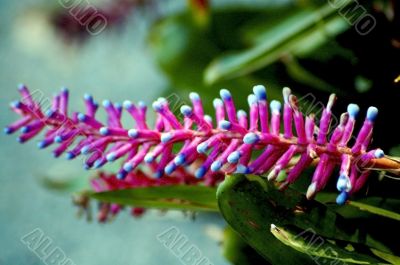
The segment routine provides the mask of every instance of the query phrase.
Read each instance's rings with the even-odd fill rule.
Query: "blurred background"
[[[246,108],[246,96],[256,84],[266,84],[270,99],[281,99],[281,87],[288,86],[307,103],[316,104],[313,100],[325,102],[330,93],[336,93],[339,99],[336,111],[340,114],[350,102],[357,102],[364,111],[371,105],[378,106],[380,113],[373,143],[392,155],[400,156],[399,131],[397,124],[399,120],[400,84],[396,79],[400,74],[400,13],[394,1],[343,1],[343,6],[334,6],[334,1],[280,0],[258,1],[221,1],[191,0],[187,1],[125,0],[90,0],[82,4],[97,8],[94,14],[101,14],[107,22],[103,31],[99,25],[89,25],[85,16],[78,20],[65,5],[74,1],[19,1],[3,0],[0,4],[0,105],[2,109],[0,123],[3,128],[16,118],[7,108],[10,101],[18,98],[16,87],[21,82],[50,96],[64,85],[70,89],[71,109],[83,109],[82,96],[87,91],[100,101],[106,99],[121,102],[126,99],[150,103],[158,97],[176,94],[185,99],[190,91],[197,91],[203,98],[208,113],[212,112],[212,98],[216,97],[220,88],[230,88],[239,107]],[[22,147],[13,138],[2,135],[0,139],[0,264],[42,264],[41,260],[20,241],[21,237],[38,227],[77,264],[179,264],[179,260],[157,240],[156,236],[172,226],[176,226],[214,264],[228,264],[221,255],[220,235],[225,223],[217,214],[199,214],[195,217],[172,211],[165,213],[150,211],[140,218],[132,218],[128,212],[121,214],[112,223],[102,224],[77,217],[71,199],[71,192],[78,188],[69,186],[67,191],[56,188],[57,184],[82,178],[78,185],[81,189],[92,172],[85,171],[79,161],[54,160],[48,150],[38,152],[34,140]],[[373,194],[399,194],[394,181],[387,179],[368,191]]]

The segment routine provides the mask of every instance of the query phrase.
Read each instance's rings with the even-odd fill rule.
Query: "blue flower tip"
[[[54,139],[55,142],[57,143],[61,143],[63,140],[64,139],[60,136],[56,136]]]
[[[101,127],[99,130],[100,134],[104,136],[108,135],[109,133],[109,129],[106,127]]]
[[[154,178],[161,178],[163,174],[163,172],[161,171],[157,171],[153,174]]]
[[[243,110],[238,110],[237,115],[239,117],[247,117],[247,113]]]
[[[41,141],[37,143],[37,146],[39,149],[43,149],[45,146],[45,142],[43,141]]]
[[[280,102],[276,100],[272,100],[270,103],[270,108],[272,112],[278,112],[278,114],[281,110],[281,104]]]
[[[9,127],[5,127],[3,130],[5,134],[11,134],[12,133],[12,129]]]
[[[381,149],[377,149],[374,153],[375,158],[383,158],[385,155],[384,151]]]
[[[253,92],[256,96],[259,101],[263,100],[267,100],[267,96],[266,89],[263,85],[257,85],[253,87]]]
[[[360,110],[358,105],[356,104],[349,104],[347,108],[347,112],[349,113],[349,116],[353,118],[353,119],[358,115],[359,111]]]
[[[237,151],[232,152],[230,155],[229,155],[227,159],[229,163],[234,164],[236,164],[237,163],[241,156],[239,152]]]
[[[205,142],[201,143],[197,146],[197,152],[200,153],[206,153],[206,152],[208,148],[208,144]]]
[[[83,96],[86,101],[93,101],[93,98],[91,94],[87,93],[85,93],[84,96]]]
[[[71,152],[67,152],[66,155],[67,160],[70,160],[74,158],[76,156]]]
[[[185,160],[185,155],[183,154],[179,154],[174,158],[174,162],[177,166],[182,165],[184,164],[186,159]]]
[[[199,179],[203,177],[205,175],[206,171],[206,170],[202,165],[197,171],[196,169],[195,176],[195,177]]]
[[[222,165],[221,161],[217,160],[218,161],[213,162],[211,166],[211,171],[216,172],[220,170],[222,166]]]
[[[343,191],[344,192],[342,192],[338,195],[336,199],[336,203],[339,205],[344,205],[346,202],[348,198],[348,193]]]
[[[67,87],[63,86],[62,88],[61,86],[61,92],[64,93],[68,93],[69,91]]]
[[[188,116],[192,114],[192,108],[186,105],[182,105],[184,106],[181,106],[180,110],[183,115]]]
[[[21,133],[25,133],[29,132],[29,127],[27,126],[23,126],[20,130]]]
[[[215,109],[216,108],[223,106],[223,103],[221,99],[217,98],[216,97],[213,101],[213,105]]]
[[[79,121],[84,122],[86,119],[86,115],[82,113],[79,113],[77,117]]]
[[[21,102],[17,100],[13,101],[10,103],[10,105],[11,107],[15,108],[19,108],[21,106]]]
[[[191,92],[189,95],[189,98],[193,101],[199,101],[200,99],[200,98],[199,94],[195,92]]]
[[[25,89],[26,88],[25,84],[21,83],[17,85],[18,90],[20,90],[20,91]]]
[[[127,172],[131,172],[133,169],[132,165],[129,163],[125,163],[123,166],[123,170]]]
[[[113,152],[109,153],[106,157],[107,161],[111,162],[115,160],[116,160],[116,154]]]
[[[374,122],[376,120],[378,113],[378,109],[375,107],[372,106],[368,108],[367,113],[367,118],[369,121]]]
[[[168,132],[166,133],[162,133],[161,136],[161,141],[162,143],[166,143],[170,141],[172,139],[173,135],[172,133]]]
[[[252,144],[256,143],[259,139],[259,137],[254,133],[249,133],[245,135],[243,139],[243,142],[247,144]]]
[[[144,157],[144,161],[147,163],[152,163],[154,160],[154,156],[152,154],[148,154]]]
[[[251,106],[257,103],[257,98],[254,94],[250,94],[247,99],[249,106]]]
[[[229,130],[231,127],[231,123],[229,121],[225,120],[221,120],[219,123],[219,128],[225,130]]]
[[[139,101],[138,104],[139,108],[143,109],[146,108],[147,108],[147,104],[143,101]]]
[[[235,173],[242,174],[247,174],[249,170],[248,167],[245,166],[240,164],[240,165],[237,166],[236,171]]]
[[[102,104],[103,106],[103,107],[107,108],[111,106],[111,101],[109,100],[103,100]]]
[[[164,170],[165,174],[168,175],[172,174],[176,168],[176,165],[172,163],[172,164],[167,165]]]
[[[160,111],[162,108],[162,104],[158,101],[154,101],[156,102],[153,102],[152,106],[155,111]]]
[[[137,138],[139,133],[138,134],[138,130],[136,129],[131,129],[129,130],[128,131],[128,136],[132,138]]]
[[[127,174],[127,172],[120,172],[116,175],[117,179],[122,180],[124,180],[126,178]]]
[[[229,100],[233,97],[232,96],[229,90],[225,89],[221,89],[220,91],[220,95],[223,100]]]

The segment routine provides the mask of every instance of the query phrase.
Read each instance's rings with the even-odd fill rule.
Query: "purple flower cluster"
[[[85,167],[97,169],[110,162],[123,159],[123,164],[116,176],[122,183],[140,166],[146,166],[149,178],[157,179],[175,177],[186,178],[186,182],[199,183],[193,180],[203,181],[207,185],[214,185],[223,179],[224,174],[238,173],[262,175],[268,173],[268,180],[277,181],[281,189],[296,181],[302,172],[312,164],[317,164],[306,197],[311,198],[326,186],[336,166],[340,166],[340,172],[337,181],[338,196],[337,203],[341,204],[345,203],[349,195],[361,189],[371,172],[365,168],[375,159],[381,158],[385,155],[381,149],[367,150],[371,139],[373,127],[378,111],[375,107],[369,107],[366,118],[357,136],[352,140],[353,144],[349,146],[359,108],[356,104],[349,104],[346,112],[341,115],[339,124],[331,130],[332,108],[336,99],[335,95],[331,95],[317,126],[314,113],[306,116],[300,111],[297,99],[287,87],[283,89],[284,104],[274,100],[268,102],[265,87],[261,85],[255,86],[252,94],[248,95],[249,111],[237,110],[230,92],[224,88],[220,92],[220,98],[215,99],[213,103],[215,110],[215,126],[212,117],[205,114],[200,96],[196,93],[190,93],[191,106],[183,105],[180,109],[183,119],[178,118],[171,109],[167,100],[161,97],[152,104],[157,116],[153,129],[147,122],[146,115],[147,106],[141,101],[136,105],[128,100],[121,104],[103,101],[103,106],[107,114],[107,122],[103,123],[95,118],[98,105],[89,94],[84,96],[86,111],[82,113],[74,112],[69,116],[68,109],[68,90],[64,89],[53,98],[50,108],[45,112],[23,84],[19,89],[23,100],[12,102],[11,109],[23,117],[4,129],[7,134],[19,130],[23,133],[17,138],[21,142],[25,142],[45,130],[44,139],[37,144],[41,149],[58,143],[52,154],[57,157],[65,153],[69,160],[85,154]],[[126,130],[120,120],[123,113],[129,114],[135,122],[135,126]],[[283,172],[287,174],[282,178],[277,176]]]

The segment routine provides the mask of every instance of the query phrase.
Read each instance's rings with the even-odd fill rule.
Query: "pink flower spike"
[[[86,94],[85,93],[84,98],[86,110],[86,115],[90,117],[94,117],[98,108],[98,104],[94,102],[92,95]]]
[[[296,153],[297,151],[297,146],[295,145],[293,145],[289,147],[289,148],[279,159],[275,164],[275,165],[267,177],[269,181],[275,180],[281,170],[285,168]]]
[[[82,122],[91,127],[94,129],[98,129],[97,130],[104,126],[103,124],[98,121],[93,117],[86,115],[82,113],[78,113],[78,117],[77,115],[79,121]]]
[[[312,112],[310,115],[306,117],[305,126],[305,130],[308,143],[309,142],[313,142],[314,140],[315,122],[315,116]]]
[[[24,84],[21,84],[18,86],[18,90],[21,96],[23,102],[30,106],[34,106],[36,105],[29,90]]]
[[[261,128],[261,132],[266,133],[270,132],[269,131],[269,124],[268,120],[269,120],[268,108],[267,95],[265,87],[261,85],[258,85],[253,87],[253,92],[256,97],[257,97],[258,103],[259,115]]]
[[[327,135],[329,131],[329,127],[330,127],[332,113],[331,110],[336,100],[336,96],[335,94],[331,94],[330,96],[327,104],[323,111],[320,121],[319,127],[319,131],[318,135],[317,144],[322,145],[326,143],[327,141]]]
[[[183,127],[178,120],[174,115],[169,109],[168,104],[165,98],[159,98],[158,100],[153,103],[153,108],[157,113],[161,114],[166,121],[168,121],[168,122],[172,128],[177,129],[182,129]]]
[[[201,98],[198,93],[192,92],[189,94],[189,98],[191,99],[194,111],[195,114],[202,119],[204,118],[204,112],[202,104]]]
[[[218,125],[219,123],[219,122],[225,119],[225,114],[224,105],[222,100],[218,98],[216,98],[215,100],[214,98],[213,104],[215,111],[216,121]]]
[[[373,128],[373,124],[378,114],[378,109],[375,107],[369,107],[367,113],[366,118],[362,127],[356,139],[356,142],[352,148],[352,152],[355,153],[359,153],[360,151],[364,151],[367,148],[371,138]]]
[[[4,128],[4,133],[9,134],[11,134],[18,130],[29,123],[33,119],[29,116],[27,116],[20,119]]]
[[[271,133],[275,135],[279,135],[280,131],[280,118],[281,104],[279,101],[273,100],[272,100],[270,104],[271,112]]]
[[[346,146],[350,139],[353,133],[354,128],[355,124],[355,120],[359,112],[359,108],[358,105],[354,104],[349,104],[347,108],[348,118],[340,144],[340,146]]]
[[[61,90],[60,97],[60,104],[59,109],[60,113],[64,115],[64,116],[68,116],[68,106],[69,96],[69,92],[67,88],[63,87]]]
[[[287,87],[285,87],[283,88],[284,108],[283,118],[284,130],[284,137],[287,139],[293,138],[292,127],[293,112],[289,99],[291,94],[291,90]]]
[[[252,131],[256,131],[258,128],[258,107],[257,98],[254,94],[250,94],[248,97],[248,102],[249,106],[250,126],[249,130]]]
[[[236,109],[230,92],[226,89],[221,89],[220,92],[220,96],[224,103],[229,121],[233,123],[237,123],[236,113]]]
[[[299,111],[298,106],[297,97],[293,96],[295,95],[290,95],[289,100],[290,106],[291,106],[294,113],[294,115],[293,116],[296,130],[298,139],[298,141],[300,144],[304,144],[307,142],[306,133],[305,135],[304,121],[303,114]]]

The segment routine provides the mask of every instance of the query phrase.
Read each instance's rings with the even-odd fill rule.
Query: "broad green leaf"
[[[269,29],[259,39],[258,44],[251,48],[241,52],[224,55],[213,60],[206,70],[204,76],[205,81],[211,84],[223,79],[229,79],[247,74],[266,66],[276,61],[286,54],[303,55],[309,52],[329,40],[331,36],[335,36],[349,28],[349,25],[339,15],[336,9],[332,8],[328,3],[318,10],[312,9],[304,9],[292,15],[284,21]]]
[[[299,257],[294,253],[288,252],[284,245],[280,245],[270,231],[271,224],[281,227],[293,227],[300,231],[311,229],[321,237],[364,245],[381,251],[385,253],[392,254],[391,250],[399,248],[395,246],[390,246],[373,238],[362,226],[345,219],[319,202],[307,200],[304,195],[290,188],[283,192],[277,190],[274,185],[258,176],[233,175],[226,178],[224,182],[219,186],[217,193],[218,202],[221,212],[227,221],[244,239],[248,243],[267,259],[273,263],[284,260],[290,264]],[[381,237],[391,237],[390,232],[385,230],[386,235]],[[373,228],[379,233],[379,228]],[[282,253],[287,253],[284,258]]]
[[[360,247],[354,244],[343,242],[337,242],[322,237],[310,230],[300,233],[290,230],[290,228],[284,228],[271,225],[271,233],[280,241],[286,245],[296,250],[312,257],[316,262],[324,264],[331,262],[335,262],[335,264],[339,261],[344,263],[359,264],[388,264],[379,258],[381,256],[386,261],[399,261],[398,257],[385,253],[383,255],[378,251],[372,249],[368,249],[362,246]],[[374,253],[379,253],[379,255],[375,255]],[[399,263],[391,263],[395,265]],[[327,262],[321,262],[321,260],[325,261]]]
[[[177,186],[164,186],[136,188],[111,191],[96,193],[94,192],[87,194],[92,198],[96,199],[100,201],[138,207],[166,209],[177,209],[199,211],[218,211],[215,194],[217,189],[203,186],[189,186],[179,185]]]

